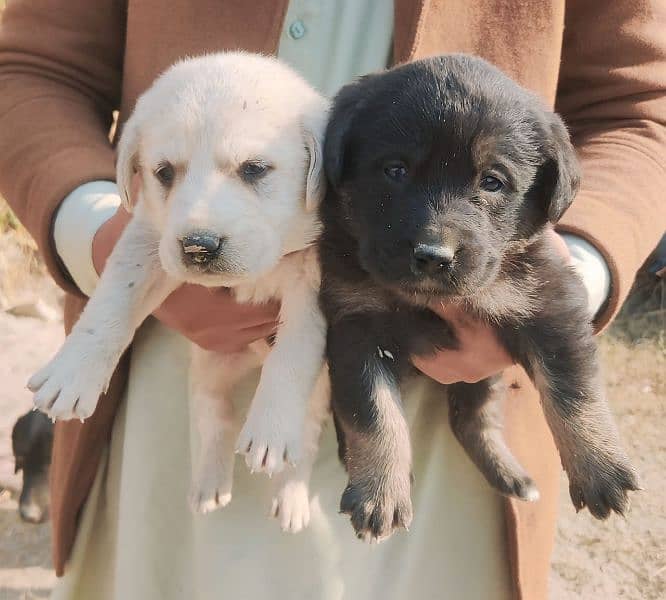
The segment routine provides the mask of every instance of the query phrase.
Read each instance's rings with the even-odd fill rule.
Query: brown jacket
[[[612,295],[597,321],[600,328],[611,319],[629,289],[634,273],[666,226],[662,184],[666,179],[666,1],[658,0],[395,0],[394,61],[400,62],[435,54],[461,51],[480,54],[558,107],[571,129],[584,169],[583,187],[561,227],[590,240],[605,256],[612,274]],[[37,241],[53,277],[67,292],[66,323],[69,328],[85,302],[58,262],[51,236],[53,217],[61,200],[78,185],[90,180],[114,178],[114,152],[107,138],[113,110],[119,109],[121,121],[127,117],[139,95],[163,69],[180,57],[228,49],[275,53],[288,0],[170,0],[9,0],[0,36],[0,189]],[[534,390],[518,369],[506,374],[512,384],[507,409],[507,433],[511,447],[539,484],[543,499],[534,505],[507,501],[508,551],[517,598],[545,599],[557,508],[559,463]],[[126,360],[94,416],[82,425],[75,421],[57,424],[52,469],[52,504],[55,570],[61,575],[73,543],[79,513],[91,485],[103,447],[107,443],[126,376]]]

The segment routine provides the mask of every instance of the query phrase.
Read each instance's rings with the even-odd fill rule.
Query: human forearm
[[[571,264],[582,279],[588,295],[588,310],[593,317],[598,314],[609,298],[611,278],[609,268],[600,252],[592,245],[583,238],[570,234],[564,233],[560,235],[569,250]]]
[[[101,269],[96,267],[93,257],[93,240],[103,224],[114,216],[120,204],[120,200],[115,183],[107,181],[94,181],[78,187],[63,200],[56,215],[53,230],[53,234],[56,250],[74,282],[83,294],[90,296],[95,288]]]
[[[3,91],[0,97],[0,190],[36,240],[51,273],[59,284],[71,292],[77,292],[76,286],[67,277],[58,261],[52,240],[53,217],[60,203],[71,191],[87,181],[114,178],[114,158],[108,135],[113,110],[118,104],[122,58],[122,36],[123,18],[116,2],[109,0],[92,3],[81,0],[16,0],[4,10],[0,41],[0,85]]]
[[[598,330],[603,328],[616,313],[631,287],[635,273],[666,229],[662,182],[666,173],[666,39],[663,34],[666,23],[666,0],[608,1],[600,3],[571,0],[567,5],[565,33],[557,108],[567,121],[582,167],[581,188],[572,206],[558,226],[558,231],[572,233],[589,241],[603,256],[609,267],[611,278],[609,300],[595,321]]]

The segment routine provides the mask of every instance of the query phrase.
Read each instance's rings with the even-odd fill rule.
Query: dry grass
[[[616,320],[599,341],[609,401],[626,448],[640,475],[643,491],[633,495],[631,510],[624,520],[616,517],[604,522],[596,521],[584,513],[576,514],[569,500],[566,479],[562,477],[561,510],[551,574],[551,596],[553,600],[572,598],[624,598],[628,600],[660,600],[666,597],[666,556],[664,542],[666,534],[666,445],[663,432],[666,421],[666,282],[643,268],[638,274],[632,291]]]
[[[19,230],[21,227],[20,223],[4,200],[0,197],[0,233],[4,233],[11,230],[12,231]]]
[[[36,245],[31,237],[18,221],[4,201],[0,199],[0,310],[21,301],[35,289],[33,285],[45,275],[45,270],[38,254]]]
[[[601,337],[600,343],[609,401],[627,451],[640,476],[643,491],[632,495],[631,509],[624,519],[615,516],[604,522],[597,521],[584,512],[576,514],[569,499],[566,478],[562,477],[558,530],[551,572],[551,600],[565,600],[572,598],[597,598],[635,600],[661,600],[666,597],[666,554],[664,544],[666,537],[666,447],[663,434],[666,423],[666,354],[656,339],[647,339],[633,345],[609,332]]]
[[[631,293],[609,331],[612,336],[627,343],[633,344],[652,340],[662,352],[666,352],[666,278],[660,278],[642,269],[638,274]]]

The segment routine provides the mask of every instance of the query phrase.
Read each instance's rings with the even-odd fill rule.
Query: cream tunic
[[[232,502],[227,507],[209,515],[192,515],[186,502],[192,459],[198,440],[188,414],[187,391],[188,341],[150,318],[135,335],[128,386],[114,425],[111,443],[85,507],[72,557],[52,597],[57,600],[295,599],[402,600],[410,599],[501,600],[511,597],[502,501],[486,484],[453,437],[447,422],[447,406],[424,377],[414,382],[404,397],[414,448],[414,521],[409,533],[401,532],[380,545],[366,545],[357,540],[346,516],[338,514],[338,503],[347,479],[338,459],[333,424],[326,425],[312,481],[311,527],[296,535],[284,534],[267,515],[270,504],[270,481],[264,476],[250,475],[242,461],[237,461]],[[379,0],[326,2],[291,0],[278,53],[323,92],[330,95],[356,75],[385,67],[391,54],[392,2]],[[247,405],[258,379],[255,372],[237,389],[237,404]],[[82,289],[90,292],[90,267],[83,271],[65,261]],[[96,219],[112,206],[107,189]]]

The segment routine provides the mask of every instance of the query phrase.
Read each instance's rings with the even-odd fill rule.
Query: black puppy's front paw
[[[411,484],[409,476],[404,480],[397,475],[383,480],[379,477],[355,480],[350,480],[342,496],[340,506],[340,512],[350,515],[352,525],[357,533],[357,537],[365,541],[382,541],[388,538],[398,528],[408,529],[412,521]]]
[[[572,501],[577,511],[587,507],[593,516],[598,519],[607,519],[612,511],[624,516],[629,504],[628,492],[641,490],[636,472],[626,459],[622,458],[601,457],[587,462],[585,468],[571,471],[569,488]]]
[[[520,500],[528,502],[535,502],[541,497],[535,482],[527,475],[520,473],[512,473],[498,472],[493,479],[490,479],[491,484],[502,494],[509,497],[514,497]]]

